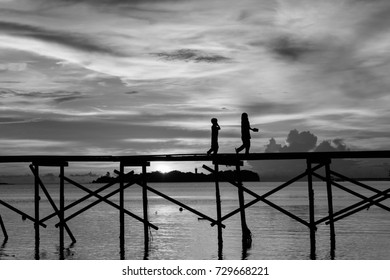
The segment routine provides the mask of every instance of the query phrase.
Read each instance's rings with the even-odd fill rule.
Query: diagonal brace
[[[75,206],[99,193],[114,185],[119,182],[119,181],[121,178],[121,176],[114,178],[111,182],[90,193],[68,205],[64,208],[64,212],[65,211]],[[43,222],[48,220],[57,215],[55,214],[57,213],[53,213],[42,219],[40,220]],[[128,173],[123,176],[128,176],[133,174],[135,172],[133,171],[132,171]]]
[[[112,206],[115,208],[120,210],[120,207],[116,204],[112,202],[105,197],[101,196],[97,194],[85,187],[70,179],[66,177],[63,177],[64,180],[92,195],[98,198],[100,200],[96,203],[101,203],[99,202],[103,201]],[[158,227],[143,219],[134,214],[127,210],[125,210],[125,213],[130,216],[139,221],[143,223],[146,223],[151,227],[157,230],[158,230]],[[105,196],[111,196],[120,191],[120,187],[119,189]],[[59,224],[58,222],[55,226],[57,227]]]
[[[20,210],[5,202],[1,200],[0,199],[0,204],[1,204],[6,207],[13,211],[22,216],[23,219],[27,218],[33,222],[35,222],[36,219],[32,217]],[[41,221],[38,221],[38,224],[43,227],[45,228],[48,226]]]
[[[375,203],[377,203],[383,201],[388,198],[389,198],[389,195],[384,195],[386,196],[380,197],[362,206],[344,214],[345,215],[340,215],[336,217],[335,217],[333,221],[337,221],[341,219],[345,218],[351,215],[361,211],[369,207]],[[329,224],[329,221],[328,221],[324,224]]]
[[[295,177],[284,183],[272,190],[261,196],[263,199],[279,191],[295,182],[304,177],[307,176],[308,171],[306,170],[305,172]],[[260,201],[262,200],[258,198],[257,198],[237,209],[227,214],[221,218],[221,222],[227,219],[240,212],[242,208],[245,209],[255,204]],[[311,169],[314,171],[322,167],[323,165],[321,164]]]
[[[299,217],[291,213],[279,206],[273,203],[259,195],[248,189],[229,179],[225,177],[226,181],[235,186],[238,188],[242,188],[244,191],[270,206],[290,217],[306,226],[310,227],[310,224]],[[205,165],[203,165],[203,169],[204,168],[210,172],[214,173],[215,171]]]
[[[137,182],[137,186],[138,185],[143,188],[146,188],[147,190],[152,192],[157,195],[162,197],[167,200],[182,207],[195,214],[213,223],[212,226],[218,223],[219,222],[206,215],[182,203],[162,193],[147,185],[140,182]],[[221,225],[224,229],[226,226],[222,224]]]
[[[370,197],[368,197],[359,202],[356,203],[345,208],[340,210],[337,212],[333,214],[334,220],[335,221],[341,219],[339,218],[335,218],[338,216],[352,210],[357,208],[361,210],[366,208],[371,205],[376,204],[388,198],[388,193],[390,192],[390,188],[384,191]],[[324,218],[319,220],[315,223],[318,224],[328,220],[329,218],[330,217],[326,217]],[[351,214],[358,212],[359,211],[356,211]],[[364,204],[368,203],[368,205]]]
[[[349,189],[346,187],[336,182],[332,181],[331,184],[340,189],[362,199],[369,199],[369,198],[361,194]],[[388,207],[384,205],[377,202],[374,202],[375,205],[385,210],[390,211],[390,207]],[[326,178],[316,173],[313,173],[314,176],[322,180],[326,181]],[[375,192],[380,193],[379,189]]]

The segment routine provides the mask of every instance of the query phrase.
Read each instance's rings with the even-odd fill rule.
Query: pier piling
[[[336,241],[335,228],[333,218],[333,200],[331,179],[330,168],[330,159],[329,162],[327,162],[325,166],[326,178],[327,194],[328,206],[328,210],[330,226],[330,252],[331,260],[335,258]]]
[[[316,231],[315,218],[314,197],[313,183],[312,176],[311,161],[309,158],[307,161],[307,173],[308,187],[309,209],[309,215],[310,243],[310,258],[312,259],[316,259]]]
[[[4,237],[3,243],[7,242],[8,240],[8,236],[3,220],[0,214],[0,224]]]

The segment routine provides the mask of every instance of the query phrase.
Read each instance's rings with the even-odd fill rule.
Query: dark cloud
[[[131,95],[138,94],[139,92],[135,90],[131,91],[124,92],[126,93],[124,94]]]
[[[168,52],[152,53],[152,55],[154,55],[162,59],[169,61],[173,61],[200,62],[210,63],[227,62],[231,59],[220,55],[208,53],[201,51],[189,49],[181,49],[172,52]]]
[[[347,151],[349,150],[344,142],[344,140],[342,139],[335,139],[331,140],[327,140],[323,141],[316,147],[315,151],[318,152],[340,151]]]
[[[120,54],[111,48],[103,46],[101,42],[96,42],[92,39],[85,36],[85,34],[81,34],[68,32],[55,31],[31,25],[21,24],[17,23],[0,21],[0,30],[12,35],[23,37],[28,37],[33,38],[47,42],[54,43],[62,45],[76,49],[88,52],[94,52],[115,55],[120,56]]]
[[[311,152],[313,151],[318,152],[341,151],[347,151],[349,150],[343,139],[324,140],[317,146],[317,137],[309,131],[300,132],[295,129],[290,131],[285,141],[286,145],[277,144],[275,139],[271,138],[268,143],[265,147],[265,152]]]
[[[283,147],[282,146],[281,152],[305,152],[312,151],[316,146],[317,140],[317,136],[308,131],[300,132],[295,129],[290,131],[286,140],[287,145]]]
[[[273,138],[272,137],[269,141],[269,142],[266,146],[265,152],[267,153],[271,153],[280,152],[281,148],[282,150],[282,146],[281,144],[277,144],[275,139]]]
[[[268,46],[269,50],[276,55],[281,58],[293,61],[301,60],[305,55],[313,53],[318,50],[314,47],[314,43],[306,41],[287,35],[283,35],[271,41],[271,42]]]

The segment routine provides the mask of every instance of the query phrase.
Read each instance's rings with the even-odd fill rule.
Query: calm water
[[[223,247],[222,254],[224,259],[273,259],[277,260],[294,259],[310,259],[310,244],[308,228],[276,210],[260,202],[247,209],[247,223],[253,235],[253,246],[244,254],[241,242],[241,232],[239,214],[224,222],[227,228],[223,230]],[[186,210],[180,212],[178,206],[149,192],[149,207],[150,221],[159,227],[158,231],[151,229],[151,241],[148,253],[148,259],[218,259],[217,229]],[[336,223],[336,259],[390,259],[390,213],[373,205],[369,210],[351,216]],[[100,204],[73,219],[68,224],[78,242],[72,245],[70,239],[66,236],[66,259],[86,260],[119,259],[119,211],[108,204]],[[32,222],[23,219],[0,204],[0,212],[8,232],[9,240],[0,247],[0,259],[34,259],[35,252],[34,239],[34,228]],[[211,217],[216,216],[214,183],[166,183],[149,185]],[[298,182],[269,197],[269,200],[307,221],[309,213],[306,182]],[[1,199],[33,216],[33,185],[0,185],[0,199]],[[127,216],[126,221],[126,259],[143,259],[145,255],[143,240],[143,224]],[[41,259],[58,259],[59,234],[54,225],[58,220],[54,218],[47,222],[48,227],[41,230],[41,241],[39,253]],[[221,183],[221,190],[223,215],[238,208],[237,189],[227,183]],[[317,232],[317,259],[330,259],[329,230],[328,225],[320,225]],[[126,209],[142,217],[141,189],[135,185],[126,190]],[[327,203],[324,183],[315,183],[316,219],[327,215]],[[334,211],[359,201],[349,194],[334,189]],[[277,183],[246,183],[247,187],[261,194],[280,184]],[[86,193],[66,184],[66,204],[71,203]],[[51,207],[42,192],[41,209],[41,218],[53,212]],[[48,185],[48,189],[58,205],[58,185]],[[383,190],[388,187],[389,182],[372,182],[371,185]],[[95,200],[92,198],[66,213],[66,216]],[[93,184],[85,186],[95,190],[100,185]],[[253,198],[249,195],[245,195],[247,203]],[[384,205],[390,206],[389,201],[384,201]],[[117,201],[118,197],[113,195],[112,200]],[[107,193],[117,188],[112,187]],[[370,195],[373,193],[361,192]]]

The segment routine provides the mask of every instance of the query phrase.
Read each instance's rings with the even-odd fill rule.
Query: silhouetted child
[[[220,126],[218,125],[218,121],[216,118],[212,118],[211,121],[212,124],[211,129],[211,148],[207,151],[207,155],[210,155],[213,151],[213,154],[217,154],[219,148],[218,141],[218,131],[220,130]]]
[[[241,120],[241,138],[243,143],[239,148],[235,148],[236,152],[237,153],[238,153],[244,149],[245,149],[245,154],[249,154],[250,144],[251,146],[250,139],[251,139],[250,130],[255,131],[253,132],[258,132],[258,129],[256,128],[251,128],[250,125],[247,113],[242,113]]]

